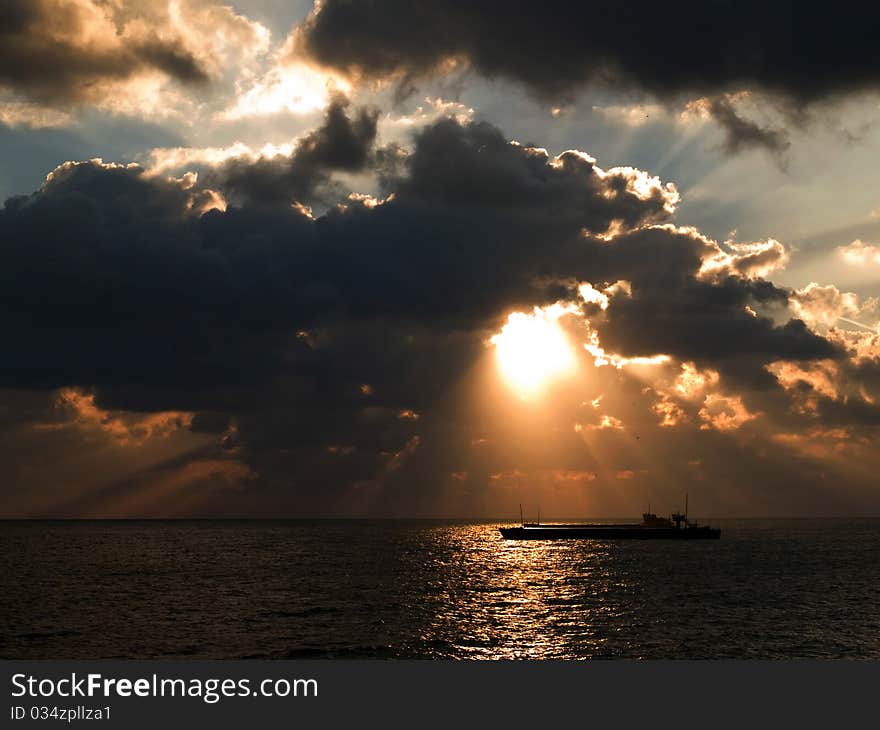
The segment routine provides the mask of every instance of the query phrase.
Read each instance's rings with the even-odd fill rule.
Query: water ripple
[[[3,658],[295,658],[588,658],[839,657],[880,658],[880,521],[876,520],[721,521],[724,537],[718,542],[506,542],[492,524],[382,521],[4,523],[0,539],[0,608],[6,624],[0,643]]]

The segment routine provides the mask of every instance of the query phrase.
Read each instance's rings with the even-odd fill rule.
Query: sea
[[[711,520],[723,530],[719,541],[504,541],[495,522],[388,520],[198,521],[9,521],[0,523],[0,657],[10,659],[190,658],[553,659],[701,659],[880,658],[880,519]]]

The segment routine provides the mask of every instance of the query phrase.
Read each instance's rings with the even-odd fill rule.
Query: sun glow
[[[511,313],[501,331],[490,339],[490,343],[495,346],[498,366],[504,380],[524,399],[537,395],[553,380],[572,372],[575,367],[575,355],[568,339],[558,321],[560,317],[571,312],[571,308],[558,304],[543,308],[535,308],[532,314],[517,312]]]
[[[248,90],[241,94],[233,106],[220,114],[220,118],[227,120],[234,120],[254,116],[262,116],[286,112],[293,114],[304,114],[324,109],[335,92],[346,94],[351,91],[350,85],[343,79],[332,76],[303,64],[279,66],[270,70],[266,75]]]

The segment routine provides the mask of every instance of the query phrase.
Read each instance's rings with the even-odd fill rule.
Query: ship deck
[[[667,527],[646,527],[639,525],[629,525],[596,524],[592,525],[545,525],[500,527],[499,531],[505,539],[518,540],[581,539],[720,539],[720,529],[700,526],[683,528]]]

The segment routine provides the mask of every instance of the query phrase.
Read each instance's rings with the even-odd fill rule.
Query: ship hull
[[[502,527],[498,529],[505,539],[514,540],[598,539],[606,540],[625,539],[666,539],[670,540],[693,539],[720,539],[720,529],[708,527],[670,528],[662,527],[658,528],[637,526],[599,525],[578,526]]]

